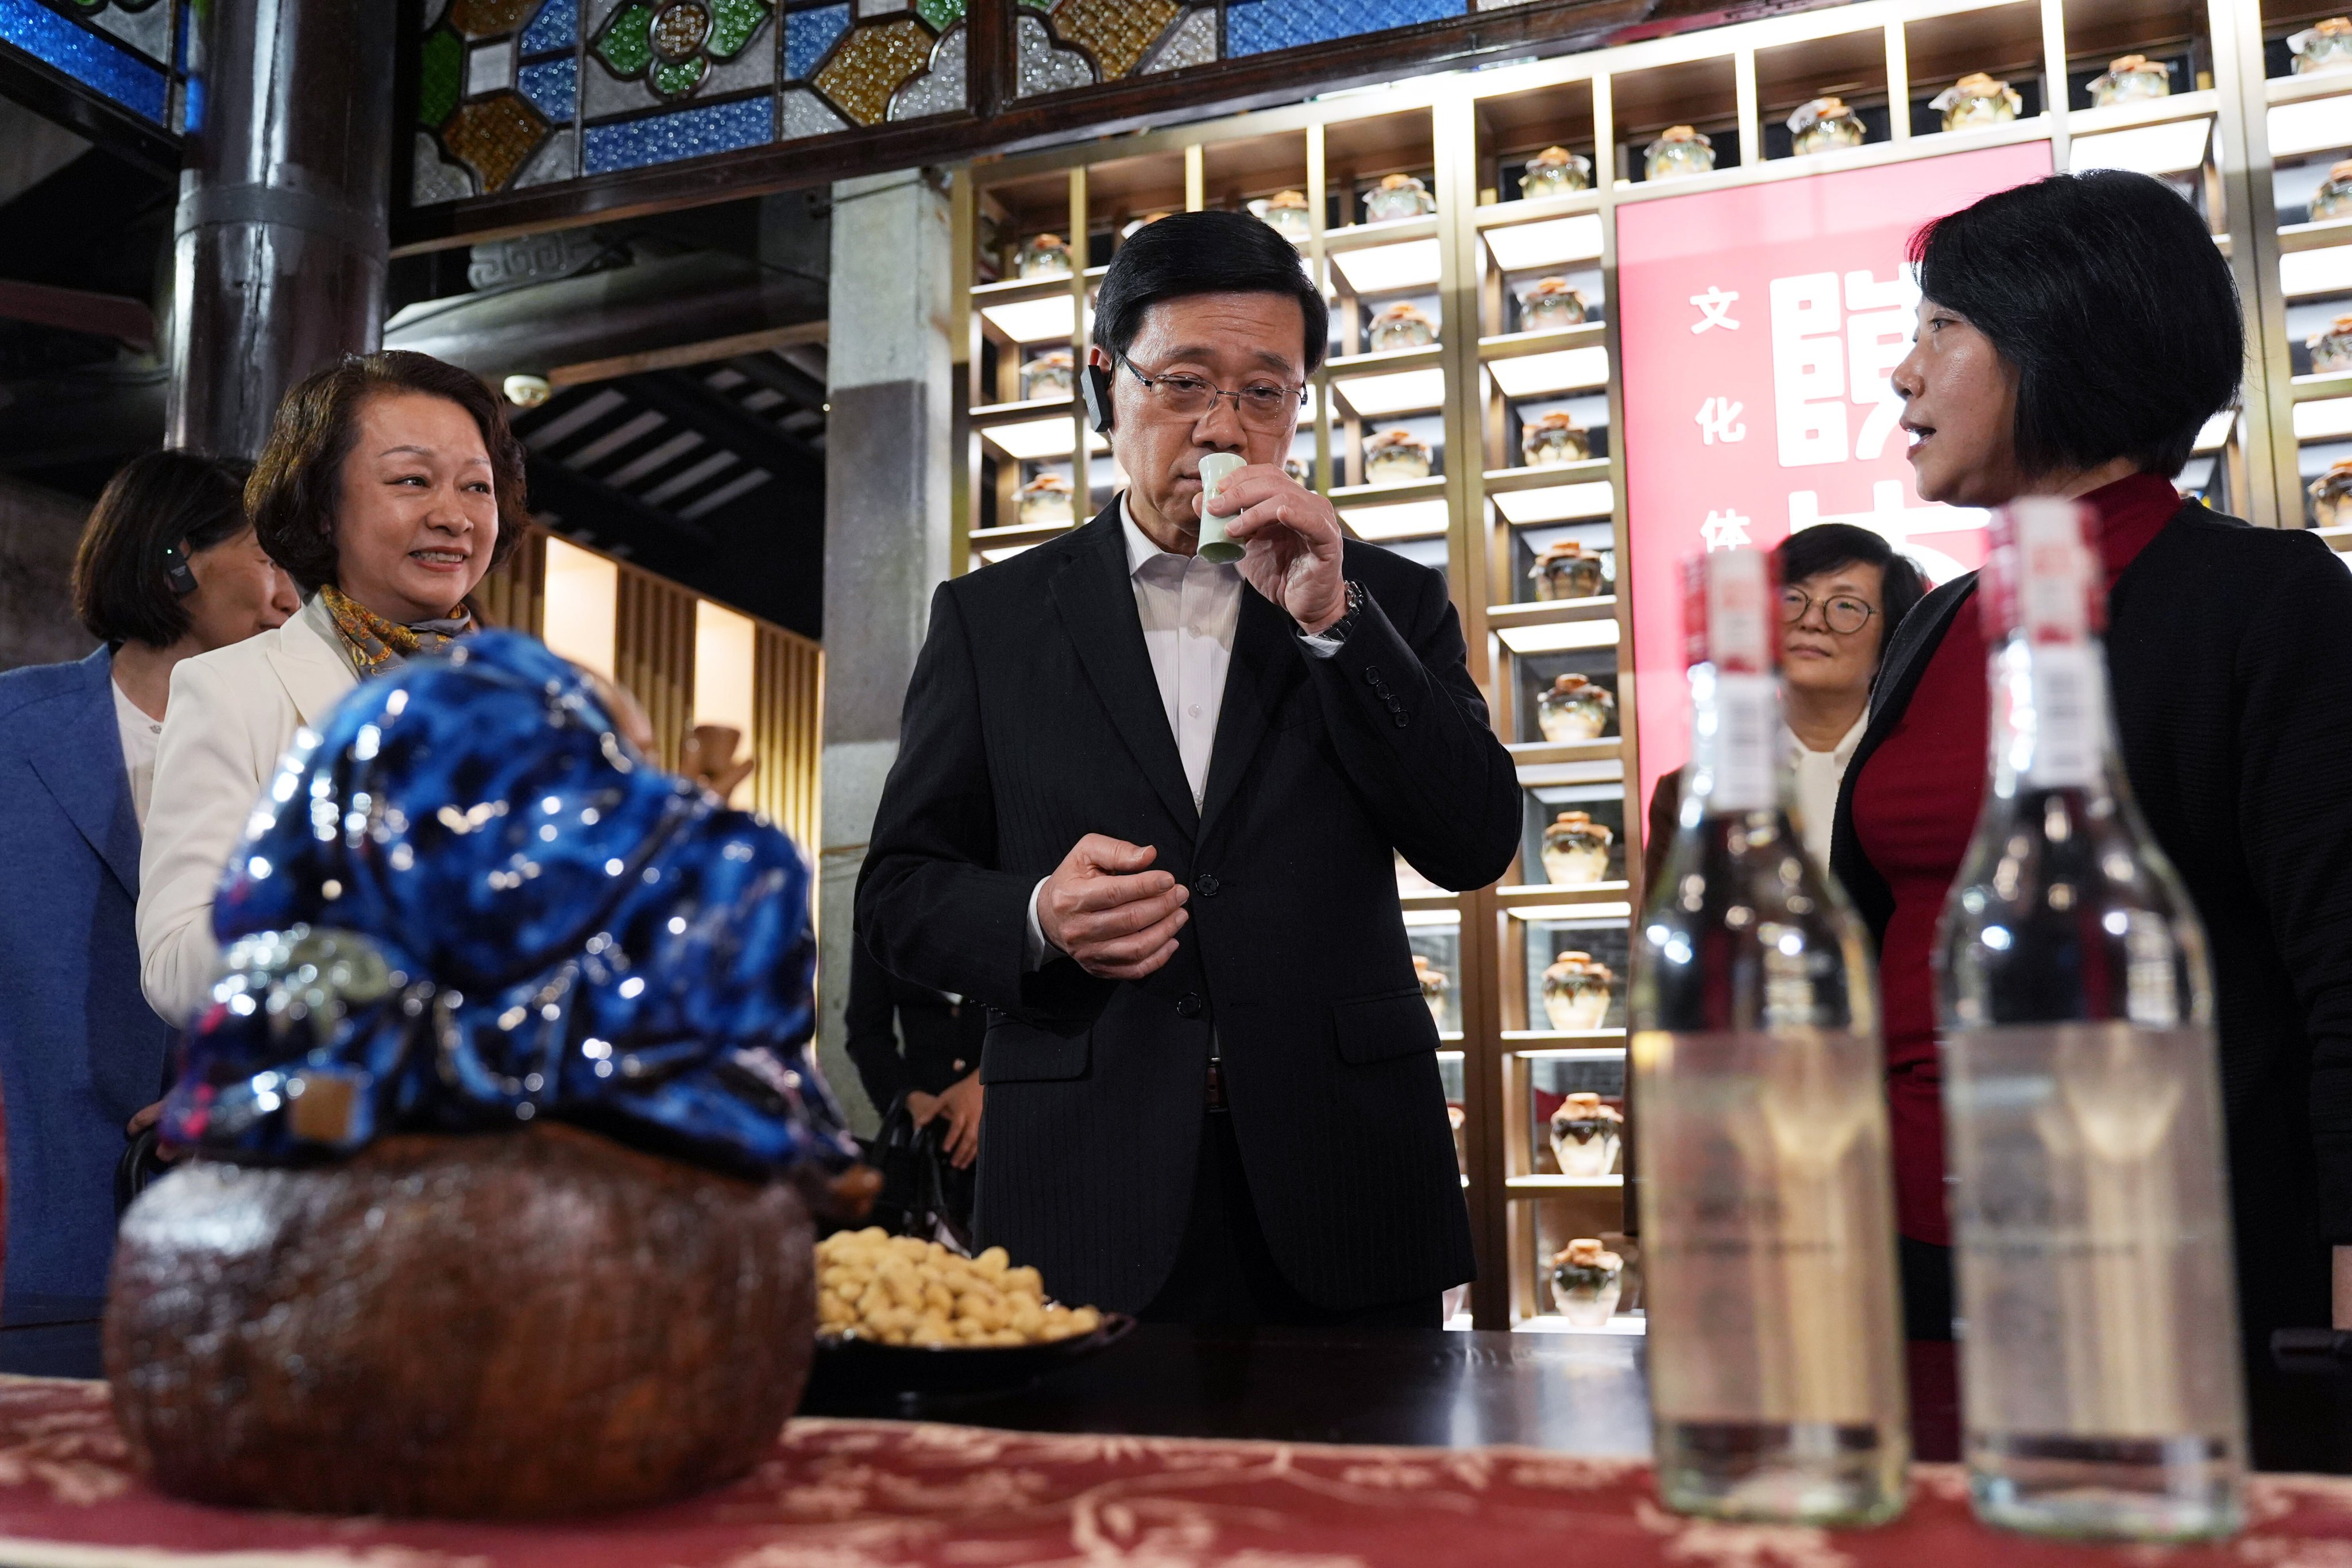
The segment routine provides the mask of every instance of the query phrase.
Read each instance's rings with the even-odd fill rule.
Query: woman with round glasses
[[[1781,591],[1781,697],[1794,767],[1796,807],[1805,847],[1818,866],[1827,868],[1839,785],[1865,727],[1869,692],[1888,637],[1927,590],[1917,567],[1874,531],[1847,524],[1825,523],[1792,534],[1773,552]],[[1644,847],[1645,883],[1654,880],[1674,832],[1680,802],[1681,769],[1662,777],[1652,796]]]

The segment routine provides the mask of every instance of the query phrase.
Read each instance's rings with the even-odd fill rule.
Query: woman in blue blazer
[[[240,474],[224,463],[182,452],[159,452],[136,458],[110,482],[86,525],[74,566],[74,608],[86,627],[107,645],[81,661],[0,672],[0,946],[11,973],[0,991],[0,1088],[6,1131],[5,1283],[9,1297],[95,1298],[103,1294],[114,1236],[113,1171],[124,1149],[126,1123],[158,1099],[165,1079],[168,1029],[142,1000],[134,923],[142,822],[171,671],[179,661],[279,625],[298,608],[290,582],[259,548],[243,509]]]

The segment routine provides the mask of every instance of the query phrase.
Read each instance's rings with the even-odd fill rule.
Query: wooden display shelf
[[[1494,890],[1498,903],[1507,910],[1529,906],[1601,904],[1624,904],[1631,897],[1631,883],[1622,879],[1576,885],[1525,884],[1498,887]]]
[[[1493,203],[1477,208],[1472,221],[1476,229],[1484,230],[1520,226],[1597,211],[1601,204],[1601,193],[1595,189],[1538,199]]]
[[[970,294],[975,310],[982,306],[1015,303],[1068,294],[1072,287],[1070,275],[1063,274],[1045,278],[1019,279],[971,285]],[[1089,267],[1083,275],[1089,283],[1097,282],[1107,274],[1108,267]]]
[[[1607,322],[1588,321],[1567,327],[1484,336],[1479,341],[1479,354],[1483,363],[1606,344]]]
[[[1076,525],[1070,523],[1048,523],[1043,524],[1017,525],[971,531],[968,536],[969,546],[975,551],[1003,548],[1007,546],[1029,546],[1043,542],[1070,531]]]
[[[1580,599],[1517,603],[1486,606],[1488,628],[1495,630],[1509,627],[1543,626],[1615,618],[1618,602],[1614,595],[1601,595]]]
[[[1584,762],[1602,760],[1622,760],[1623,737],[1611,736],[1589,742],[1531,742],[1507,743],[1506,749],[1521,768],[1549,763]],[[992,533],[1007,531],[989,531]]]
[[[2281,226],[2277,232],[2280,251],[2289,253],[2328,248],[2352,242],[2352,217]]]
[[[1522,466],[1484,470],[1481,482],[1487,494],[1548,489],[1565,485],[1611,480],[1612,465],[1608,458],[1583,459],[1568,463],[1534,467]],[[1579,520],[1563,518],[1562,522],[1571,522]],[[1519,526],[1552,526],[1545,523]]]
[[[2298,403],[2352,396],[2352,373],[2333,373],[2321,374],[2309,374],[2294,377],[2290,384],[2290,396],[2293,401]]]
[[[1515,1198],[1560,1192],[1622,1188],[1625,1180],[1622,1174],[1590,1177],[1576,1177],[1552,1173],[1538,1173],[1507,1177],[1506,1185]]]
[[[993,404],[972,407],[968,414],[974,428],[984,429],[999,425],[1028,423],[1039,419],[1073,416],[1077,406],[1075,399],[1065,398]]]
[[[1442,342],[1410,349],[1334,356],[1325,362],[1335,383],[1356,377],[1443,367],[1446,351]]]
[[[1328,492],[1328,499],[1338,506],[1363,507],[1443,499],[1446,496],[1446,480],[1441,476],[1427,479],[1398,483],[1337,486]]]
[[[1436,237],[1440,235],[1441,215],[1433,214],[1419,217],[1347,226],[1326,230],[1322,239],[1327,254]]]

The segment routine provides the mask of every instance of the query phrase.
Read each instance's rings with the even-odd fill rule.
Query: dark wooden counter
[[[1009,1394],[929,1399],[818,1399],[803,1403],[803,1414],[929,1419],[1012,1429],[1464,1447],[1508,1443],[1594,1456],[1645,1456],[1650,1447],[1641,1338],[1627,1335],[1483,1332],[1434,1331],[1219,1330],[1146,1324],[1097,1356],[1063,1369],[1027,1389]]]

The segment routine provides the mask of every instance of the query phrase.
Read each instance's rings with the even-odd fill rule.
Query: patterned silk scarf
[[[399,667],[411,656],[437,649],[475,629],[471,615],[462,605],[457,616],[406,625],[387,620],[355,601],[331,584],[319,590],[355,668],[363,680]]]

